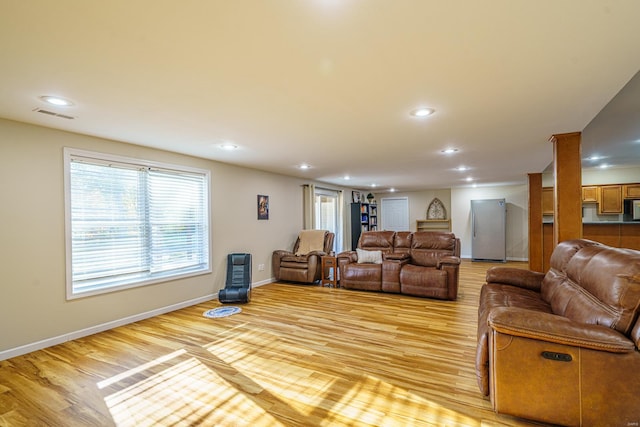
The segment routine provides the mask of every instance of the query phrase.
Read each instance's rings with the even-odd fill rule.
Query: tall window
[[[205,171],[75,150],[65,149],[66,230],[67,248],[67,298],[74,298],[191,275],[210,272],[209,253],[209,188],[209,173]]]
[[[335,234],[334,245],[333,250],[337,252],[336,248],[338,243],[342,241],[341,232],[341,227],[339,203],[339,192],[334,190],[315,188],[315,228],[320,229],[329,230]]]

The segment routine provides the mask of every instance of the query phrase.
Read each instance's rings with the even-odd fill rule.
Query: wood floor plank
[[[204,318],[203,311],[221,305],[215,300],[0,362],[0,426],[193,426],[524,426],[541,424],[495,414],[478,389],[474,370],[478,297],[486,270],[494,264],[462,262],[459,301],[452,302],[378,293],[282,283],[270,284],[254,289],[252,302],[242,306],[243,312],[220,320]],[[508,265],[525,268],[525,263],[512,263]]]

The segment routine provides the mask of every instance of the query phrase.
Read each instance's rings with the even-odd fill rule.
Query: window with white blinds
[[[67,298],[75,298],[197,274],[210,272],[209,255],[209,172],[200,170],[66,149],[65,154],[66,215],[67,225]]]

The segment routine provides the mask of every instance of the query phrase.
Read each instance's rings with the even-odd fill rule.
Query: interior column
[[[530,270],[540,272],[544,272],[543,265],[543,225],[542,202],[542,173],[530,173],[528,176],[528,224],[529,230],[528,234],[529,238],[529,250],[528,257]]]
[[[582,237],[582,204],[581,187],[582,183],[581,174],[581,132],[558,134],[552,136],[549,141],[553,143],[554,168],[554,246],[563,241]]]

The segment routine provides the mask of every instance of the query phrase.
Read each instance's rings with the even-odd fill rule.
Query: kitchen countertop
[[[591,221],[587,222],[583,222],[583,224],[605,225],[610,224],[625,224],[640,225],[640,221]]]
[[[583,225],[616,225],[625,224],[636,225],[640,225],[640,221],[585,221],[584,220]],[[543,221],[543,224],[552,224],[555,222],[551,221]]]

